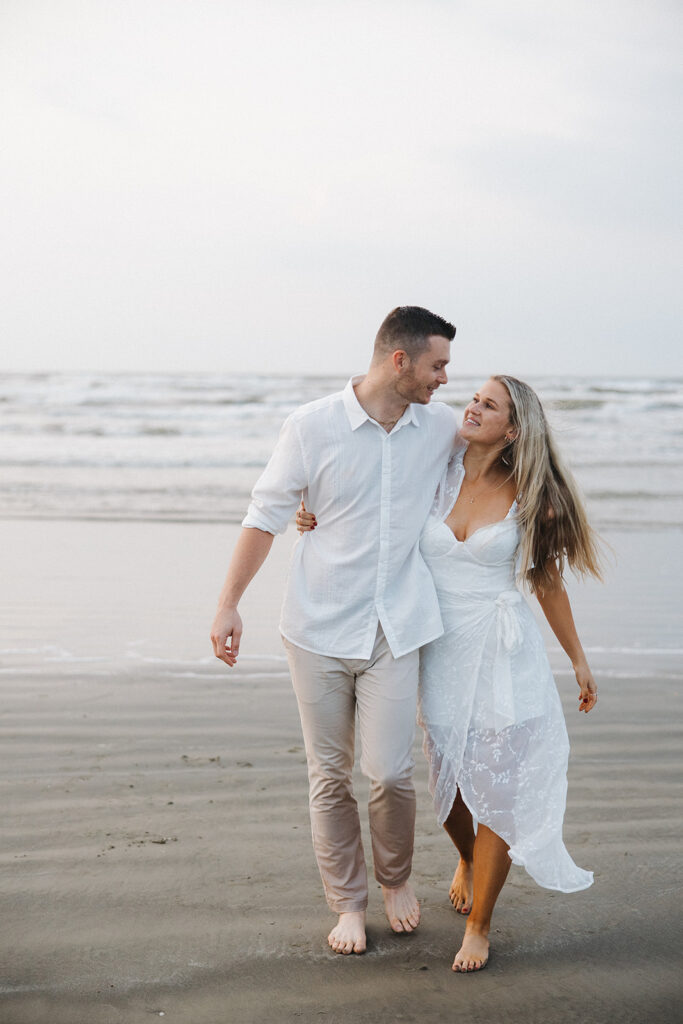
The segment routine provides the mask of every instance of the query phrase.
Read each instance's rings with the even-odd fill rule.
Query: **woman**
[[[563,714],[539,629],[516,584],[525,581],[534,592],[555,635],[572,662],[579,687],[579,710],[589,712],[597,701],[597,689],[577,635],[561,575],[566,564],[580,574],[600,575],[596,545],[572,476],[561,463],[538,397],[527,384],[508,376],[492,376],[467,406],[454,453],[441,483],[421,539],[421,552],[435,579],[445,634],[421,650],[419,721],[425,733],[424,748],[430,767],[430,788],[438,818],[461,855],[449,894],[456,911],[468,916],[464,939],[452,965],[455,972],[482,970],[488,961],[491,914],[512,862],[522,865],[540,885],[569,893],[592,885],[592,874],[575,866],[562,841],[569,745]],[[314,517],[301,511],[297,521],[302,529],[314,524]]]

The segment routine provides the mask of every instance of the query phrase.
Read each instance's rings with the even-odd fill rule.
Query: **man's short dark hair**
[[[440,336],[452,341],[457,329],[443,318],[422,307],[414,306],[400,306],[391,311],[382,323],[376,336],[374,349],[375,355],[385,356],[397,350],[404,350],[411,360],[415,358],[428,348],[430,336]]]

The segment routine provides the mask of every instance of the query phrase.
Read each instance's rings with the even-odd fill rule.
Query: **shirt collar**
[[[348,382],[342,393],[344,406],[352,431],[354,431],[366,421],[374,422],[357,399],[354,386],[363,381],[365,374],[353,376]],[[394,430],[409,423],[419,427],[417,415],[413,404],[409,404],[393,429]]]

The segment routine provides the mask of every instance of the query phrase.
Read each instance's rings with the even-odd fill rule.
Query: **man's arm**
[[[243,528],[234,551],[228,570],[225,582],[219,597],[218,606],[211,632],[211,638],[215,656],[231,667],[235,665],[238,654],[242,632],[242,620],[237,610],[237,606],[245,590],[264,562],[270,550],[274,538],[272,534],[255,528]]]
[[[247,514],[243,522],[243,528],[232,557],[211,632],[211,638],[215,656],[231,667],[236,663],[242,632],[242,621],[237,611],[237,605],[247,587],[262,565],[271,547],[275,535],[284,532],[299,503],[307,480],[299,434],[291,415],[283,425],[275,448],[266,468],[255,485]]]

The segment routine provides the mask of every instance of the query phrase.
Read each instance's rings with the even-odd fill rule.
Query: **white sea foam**
[[[614,647],[604,646],[585,646],[584,650],[588,654],[594,654],[638,656],[650,657],[663,656],[679,656],[683,655],[683,648],[677,647],[655,647],[639,646],[635,647],[619,646]],[[558,654],[563,654],[561,648],[557,647],[548,647],[549,653]]]
[[[0,649],[0,657],[5,663],[0,669],[0,673],[11,673],[22,667],[39,664],[62,666],[92,666],[97,668],[123,666],[156,669],[167,677],[207,679],[217,678],[218,669],[214,655],[190,660],[142,655],[128,649],[122,650],[118,656],[114,652],[106,656],[83,655],[48,645],[35,647],[11,647]],[[587,646],[584,651],[591,657],[598,656],[595,666],[600,675],[616,678],[647,678],[655,672],[660,676],[683,678],[683,661],[679,672],[671,669],[671,659],[683,658],[683,647],[645,646],[638,647],[620,646]],[[269,654],[240,655],[240,667],[231,670],[230,679],[236,680],[255,675],[263,679],[289,679],[286,657]],[[558,646],[550,646],[547,651],[556,666],[553,670],[556,675],[573,675],[571,668],[567,667],[564,652]]]

